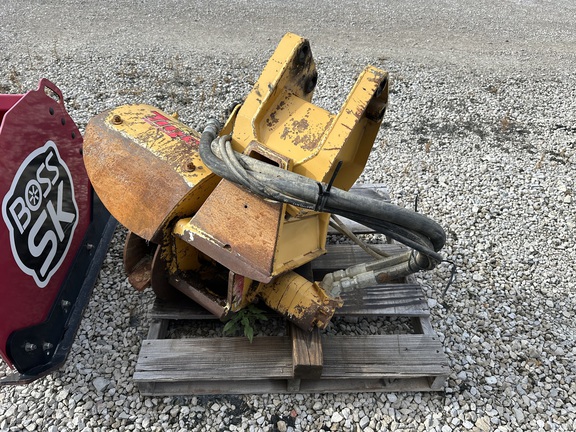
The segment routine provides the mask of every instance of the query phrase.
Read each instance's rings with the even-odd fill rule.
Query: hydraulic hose
[[[428,257],[433,265],[442,261],[443,257],[438,252],[444,245],[446,238],[445,233],[441,226],[426,216],[377,199],[357,195],[334,187],[330,188],[323,184],[307,177],[277,167],[233,151],[228,136],[217,137],[221,126],[217,120],[210,120],[202,133],[199,148],[200,156],[207,167],[219,176],[238,184],[265,198],[312,210],[340,215],[356,221],[390,237],[410,247]]]

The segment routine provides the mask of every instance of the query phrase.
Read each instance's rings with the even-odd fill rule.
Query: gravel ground
[[[576,8],[571,1],[527,1],[403,2],[275,2],[188,2],[116,1],[106,8],[95,2],[65,0],[66,11],[39,1],[4,1],[0,10],[0,93],[16,93],[32,89],[43,75],[61,87],[70,113],[82,130],[90,117],[107,108],[129,102],[151,103],[169,112],[178,111],[183,121],[197,128],[247,92],[283,33],[290,30],[310,38],[320,74],[315,103],[336,112],[363,65],[372,63],[391,72],[391,105],[361,182],[388,183],[394,203],[411,207],[419,195],[419,210],[440,222],[450,234],[444,254],[458,264],[458,280],[445,296],[441,295],[449,273],[447,266],[419,276],[429,297],[433,324],[442,339],[452,370],[445,391],[436,393],[229,396],[152,398],[141,396],[131,380],[141,340],[147,332],[151,294],[133,292],[120,267],[124,230],[117,232],[65,368],[26,387],[0,388],[0,431],[105,431],[142,430],[161,431],[246,430],[457,431],[576,430],[575,270],[574,266],[576,111],[576,31],[573,24]],[[0,376],[10,372],[2,363]]]

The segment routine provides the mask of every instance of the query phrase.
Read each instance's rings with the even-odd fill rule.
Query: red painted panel
[[[10,364],[6,351],[6,342],[12,331],[34,325],[44,321],[81,243],[90,221],[91,191],[81,154],[82,138],[78,128],[65,110],[63,98],[59,88],[44,78],[39,84],[39,88],[24,95],[0,95],[0,200],[2,207],[0,229],[0,355]]]

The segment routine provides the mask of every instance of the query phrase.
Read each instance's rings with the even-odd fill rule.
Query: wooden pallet
[[[251,344],[245,337],[226,337],[165,339],[170,322],[176,320],[197,320],[199,326],[215,317],[192,301],[172,303],[156,300],[150,313],[152,322],[147,339],[143,341],[134,376],[143,395],[236,394],[352,392],[385,391],[435,391],[443,389],[449,371],[448,360],[430,322],[428,304],[420,285],[411,282],[375,286],[343,296],[345,305],[336,312],[339,317],[390,317],[410,322],[414,333],[351,336],[327,334],[320,331],[305,332],[287,323],[286,336],[256,336]],[[316,279],[327,272],[368,260],[367,254],[355,245],[333,245],[328,248],[328,253],[311,263]],[[399,245],[385,244],[378,247],[388,250],[401,249]]]

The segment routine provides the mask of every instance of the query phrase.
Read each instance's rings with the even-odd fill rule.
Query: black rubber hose
[[[397,206],[386,202],[358,195],[332,187],[322,211],[339,214],[359,222],[364,221],[371,221],[370,228],[376,223],[385,222],[407,228],[411,231],[418,232],[429,238],[435,251],[441,250],[445,242],[445,233],[441,226],[426,216]],[[317,182],[304,177],[298,183],[282,177],[262,177],[254,172],[255,177],[262,181],[266,181],[269,187],[280,189],[284,192],[293,196],[297,196],[309,204],[307,208],[314,209],[318,198],[318,189]],[[287,173],[286,177],[301,176],[297,174],[276,168],[279,172]]]
[[[242,184],[243,182],[232,175],[228,166],[218,157],[212,152],[212,143],[218,136],[218,131],[221,126],[217,119],[210,119],[201,135],[199,146],[199,153],[202,160],[210,170],[219,176],[233,182]],[[250,189],[254,192],[276,201],[283,202],[300,207],[313,209],[307,202],[276,191],[267,187],[266,182],[261,182],[261,186],[258,190]],[[289,172],[278,168],[276,169],[283,172]],[[263,164],[270,167],[269,164]]]
[[[442,261],[442,256],[436,252],[442,248],[445,242],[445,233],[441,226],[424,215],[381,201],[333,188],[327,193],[324,185],[304,176],[285,170],[232,151],[221,151],[220,157],[214,154],[211,143],[218,137],[220,124],[217,120],[210,120],[200,138],[199,152],[204,163],[217,175],[237,183],[242,184],[253,192],[270,199],[308,209],[337,214],[356,221],[401,242],[438,262]],[[220,158],[228,159],[228,163]],[[230,157],[238,159],[233,161]]]
[[[405,244],[432,257],[437,261],[442,259],[441,255],[432,253],[441,249],[445,242],[445,235],[443,229],[435,222],[425,216],[386,202],[356,195],[336,188],[332,188],[322,211],[338,214],[368,226]],[[269,187],[280,189],[305,201],[308,208],[314,210],[318,196],[318,190],[317,183],[312,180],[291,172],[274,168],[282,173],[282,177],[275,177],[265,176],[258,173],[253,173],[256,178],[267,183]],[[283,176],[290,177],[297,176],[303,179],[299,182],[288,180]],[[422,237],[426,238],[426,241],[422,241]]]

